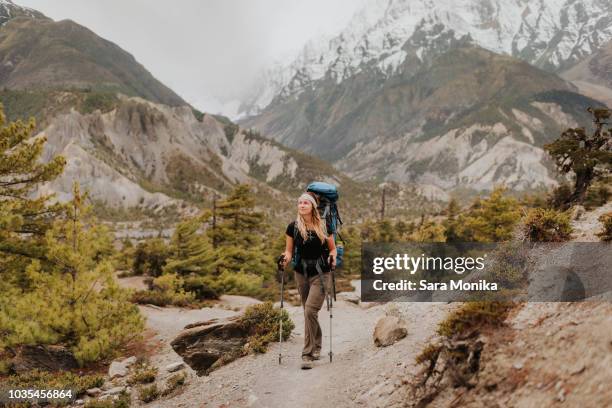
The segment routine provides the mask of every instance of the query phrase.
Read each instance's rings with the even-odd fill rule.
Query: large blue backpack
[[[311,192],[317,195],[319,199],[319,203],[318,210],[321,218],[325,220],[328,234],[333,234],[335,244],[337,249],[336,268],[340,268],[342,266],[344,251],[344,243],[339,232],[342,221],[337,206],[339,195],[336,187],[331,184],[323,182],[311,182],[308,186],[306,191]],[[294,250],[292,264],[294,268],[298,265],[300,261],[297,249],[297,245],[294,245]],[[298,229],[294,227],[294,243],[296,242]]]

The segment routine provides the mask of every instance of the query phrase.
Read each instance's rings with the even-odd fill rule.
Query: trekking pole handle
[[[279,256],[277,260],[277,266],[279,270],[283,269],[284,271],[284,265],[285,255],[283,254]]]

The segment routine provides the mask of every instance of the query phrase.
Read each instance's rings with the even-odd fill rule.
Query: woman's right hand
[[[285,252],[282,254],[283,258],[283,267],[285,267],[288,265],[292,258],[292,254],[288,252]]]

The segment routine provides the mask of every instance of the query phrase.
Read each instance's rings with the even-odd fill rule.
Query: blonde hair
[[[325,221],[321,219],[319,212],[316,205],[312,205],[311,216],[312,225],[310,225],[311,228],[319,238],[321,242],[325,242],[327,235]],[[304,242],[308,239],[308,230],[305,219],[298,211],[295,224],[299,232],[302,237]],[[308,194],[313,197],[316,202],[318,202],[318,198],[308,191]]]

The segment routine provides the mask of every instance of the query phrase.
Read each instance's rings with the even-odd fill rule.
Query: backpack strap
[[[297,239],[299,231],[298,230],[296,223],[294,221],[293,230],[293,243],[294,247],[293,248],[293,254],[294,268],[298,266],[300,263],[298,259],[298,250]]]
[[[294,248],[297,240],[297,236],[299,231],[298,230],[296,223],[294,222],[293,230]]]

